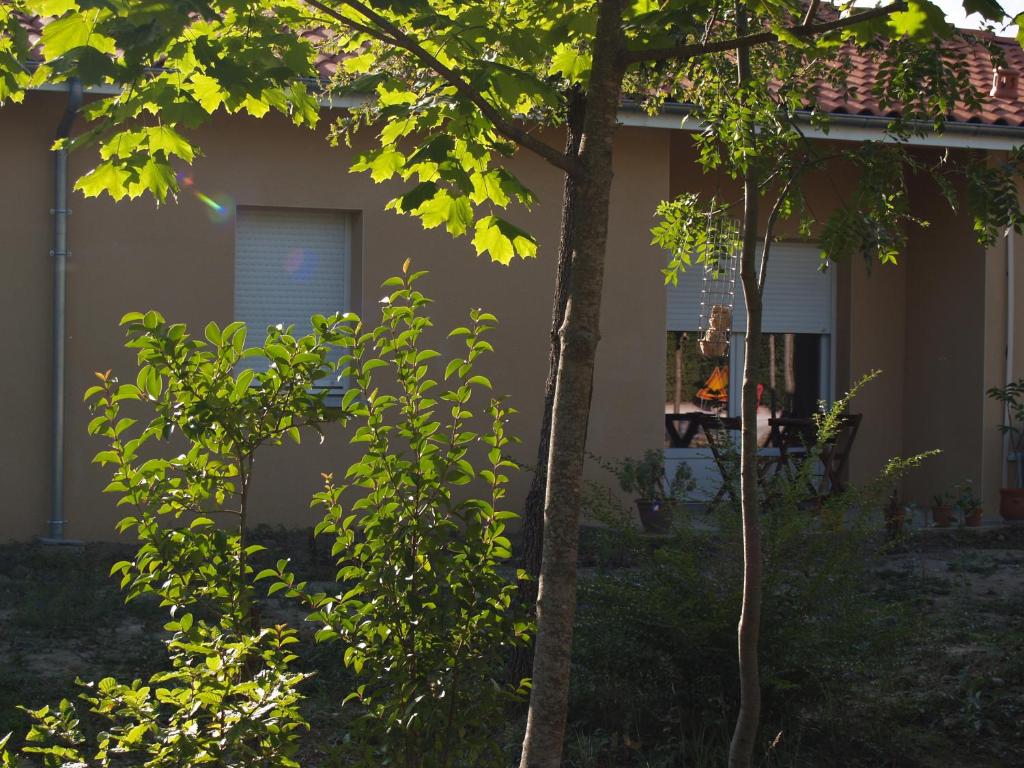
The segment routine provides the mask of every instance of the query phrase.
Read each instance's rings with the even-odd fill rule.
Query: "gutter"
[[[53,248],[50,253],[54,266],[53,299],[52,403],[51,508],[47,537],[40,539],[45,543],[73,543],[65,539],[66,518],[63,500],[64,490],[65,361],[68,240],[67,221],[71,212],[68,208],[68,149],[62,148],[55,152],[54,206],[51,210],[54,220]],[[55,139],[68,138],[82,101],[84,91],[78,78],[70,78],[67,84],[68,102],[57,128]]]
[[[910,127],[921,132],[907,139],[896,138],[885,133],[892,119],[882,116],[829,113],[829,131],[810,126],[811,112],[797,113],[806,123],[802,133],[809,138],[824,140],[859,142],[879,139],[888,143],[902,143],[912,146],[928,146],[991,150],[1011,150],[1024,145],[1024,126],[1016,126],[955,122],[946,123],[942,133],[935,133],[930,122],[911,122]],[[705,123],[692,117],[692,107],[678,103],[666,103],[658,115],[650,115],[633,99],[624,99],[618,114],[618,123],[625,126],[696,132],[705,129]],[[321,106],[330,109],[351,109],[367,104],[372,98],[368,96],[339,96],[321,95],[318,100]],[[87,87],[86,92],[106,96],[120,94],[122,89],[117,85],[104,84]],[[55,84],[44,84],[33,88],[40,91],[65,91],[63,86]],[[306,77],[306,85],[317,85],[318,81]]]
[[[928,146],[996,150],[1010,150],[1024,144],[1024,127],[978,123],[947,122],[942,133],[935,133],[930,122],[910,122],[910,128],[922,132],[907,139],[898,138],[887,134],[886,130],[892,119],[882,116],[827,113],[830,125],[827,131],[810,125],[812,112],[798,112],[798,117],[806,123],[802,133],[809,138],[838,141],[854,141],[881,140],[888,143],[901,143],[913,146]],[[686,104],[666,103],[658,115],[649,115],[635,101],[625,100],[618,119],[622,125],[700,132],[707,124],[692,115],[692,107]]]

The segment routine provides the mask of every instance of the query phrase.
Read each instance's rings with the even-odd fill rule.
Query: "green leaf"
[[[112,39],[95,31],[95,23],[99,11],[85,13],[73,13],[54,20],[44,26],[40,41],[46,58],[52,60],[78,47],[89,46],[105,54],[114,54],[116,50],[116,42]]]
[[[166,125],[160,125],[146,128],[150,150],[163,152],[168,159],[173,155],[182,159],[187,163],[191,163],[194,157],[194,150],[191,144],[174,129]]]
[[[889,17],[889,26],[895,32],[896,36],[905,36],[924,40],[929,39],[934,35],[948,35],[953,26],[948,23],[942,10],[932,3],[925,0],[908,0],[906,11],[893,13]]]
[[[189,87],[195,98],[206,112],[212,114],[224,101],[227,95],[218,80],[205,74],[194,74],[190,80]]]
[[[132,186],[132,197],[136,196],[144,189],[148,191],[160,202],[164,202],[168,194],[178,189],[174,169],[167,163],[158,160],[154,157],[149,157],[139,172],[139,182]]]
[[[52,16],[57,17],[62,16],[71,11],[79,11],[79,6],[77,0],[34,0],[29,4],[32,11],[42,16]]]
[[[504,265],[509,265],[516,251],[510,239],[505,236],[497,225],[497,216],[487,216],[477,221],[473,241],[477,255],[489,254],[492,260]]]
[[[974,13],[979,13],[987,20],[999,22],[1003,21],[1005,16],[1005,12],[1001,5],[995,0],[963,0],[963,6],[965,14],[970,15]]]
[[[424,203],[430,200],[439,193],[437,184],[433,182],[421,182],[408,192],[398,199],[397,206],[398,210],[402,212],[413,212],[420,208]]]
[[[80,191],[87,197],[95,197],[105,192],[117,201],[128,195],[128,185],[131,181],[131,176],[124,168],[116,165],[111,160],[99,164],[93,169],[78,179],[74,186],[76,190]]]
[[[570,43],[564,43],[557,45],[547,74],[560,76],[571,82],[584,82],[589,76],[592,62],[589,53],[585,53],[578,50]]]

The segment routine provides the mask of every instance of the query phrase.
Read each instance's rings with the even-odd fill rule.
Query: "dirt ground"
[[[878,584],[866,586],[899,598],[916,619],[914,635],[892,651],[899,661],[897,674],[862,681],[835,705],[846,708],[848,724],[863,745],[864,760],[808,763],[808,768],[828,768],[855,764],[915,768],[1024,768],[1024,528],[994,528],[983,530],[918,531],[883,551],[872,568]],[[27,721],[16,705],[38,706],[75,695],[75,678],[142,677],[158,669],[164,656],[160,638],[165,617],[156,606],[142,601],[124,606],[115,582],[107,577],[110,565],[131,551],[115,545],[57,548],[35,545],[0,545],[0,733],[24,731]],[[304,535],[273,534],[285,540],[304,578],[329,579],[330,566],[323,554],[311,549]],[[341,722],[329,699],[330,680],[321,675],[309,694],[314,725],[326,732],[337,732]],[[266,613],[280,619],[297,618],[280,604],[267,604]]]

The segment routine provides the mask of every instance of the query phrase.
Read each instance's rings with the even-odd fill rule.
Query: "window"
[[[764,303],[761,369],[758,373],[759,396],[758,421],[759,445],[768,444],[770,431],[769,419],[775,416],[810,417],[821,400],[831,400],[832,336],[834,294],[833,271],[822,272],[817,248],[808,245],[776,244],[773,248]],[[701,279],[698,271],[681,275],[678,286],[668,287],[666,358],[666,415],[665,448],[705,448],[702,431],[689,428],[695,414],[708,413],[720,416],[737,416],[739,412],[746,315],[741,294],[736,297],[729,355],[722,358],[705,358],[697,350]]]
[[[303,335],[311,332],[310,317],[315,314],[329,315],[349,308],[351,269],[351,214],[339,212],[239,207],[236,214],[234,319],[245,322],[248,328],[250,345],[260,342],[267,327],[279,324],[294,326],[296,334]],[[255,359],[245,362],[251,367],[266,366],[266,360]]]

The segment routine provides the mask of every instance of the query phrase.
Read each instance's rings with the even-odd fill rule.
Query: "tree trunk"
[[[757,474],[757,382],[762,331],[762,299],[757,284],[756,262],[757,188],[748,180],[745,193],[747,209],[741,261],[741,278],[747,310],[747,322],[741,405],[741,505],[744,567],[742,603],[738,632],[738,645],[741,703],[729,755],[729,768],[747,768],[751,766],[760,713],[760,694],[758,650],[762,595],[762,561]]]
[[[559,248],[557,260],[549,350],[549,369],[545,387],[541,427],[534,472],[524,506],[521,563],[529,578],[519,582],[519,600],[534,617],[537,593],[537,580],[540,574],[543,542],[543,519],[552,413],[561,348],[559,333],[564,320],[571,271],[573,244],[573,218],[576,193],[576,180],[567,174],[563,191],[562,215]],[[585,102],[581,89],[573,88],[568,95],[566,154],[578,157],[581,139]],[[533,662],[532,645],[517,649],[511,664],[511,679],[518,681],[530,674]]]
[[[747,312],[747,324],[741,406],[741,506],[744,566],[742,604],[737,636],[740,685],[740,707],[729,753],[729,768],[751,768],[759,724],[761,702],[758,649],[762,602],[762,559],[757,476],[757,383],[762,331],[762,293],[758,281],[756,254],[758,218],[758,185],[755,170],[749,167],[744,174],[744,222],[740,272]],[[737,51],[737,68],[741,92],[750,77],[749,49],[742,48]],[[737,4],[737,35],[742,36],[747,32],[746,11],[742,4]],[[749,140],[753,141],[753,126],[749,125]]]
[[[787,397],[787,401],[791,402],[796,389],[795,381],[794,358],[794,345],[795,337],[793,333],[785,333],[784,338],[783,367],[784,367],[784,390]]]
[[[674,414],[678,415],[681,411],[683,380],[684,376],[684,358],[683,356],[684,332],[676,332],[674,335],[675,342],[674,357]]]
[[[584,456],[598,338],[612,173],[613,143],[624,67],[621,61],[621,20],[623,0],[602,0],[599,11],[580,153],[582,168],[577,180],[572,232],[573,254],[564,320],[559,331],[561,349],[553,403],[544,517],[544,538],[537,606],[537,629],[532,689],[520,768],[560,768],[568,700],[572,637],[576,598],[576,573]]]

